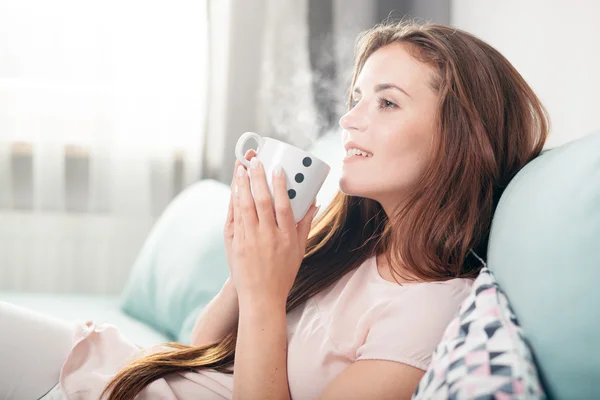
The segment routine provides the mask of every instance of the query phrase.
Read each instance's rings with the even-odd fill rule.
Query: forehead
[[[430,67],[414,58],[407,49],[406,44],[398,43],[393,43],[380,48],[368,57],[357,79],[356,83],[362,90],[371,89],[375,85],[382,83],[392,83],[401,86],[410,94],[417,93],[430,87],[431,78],[433,71]]]

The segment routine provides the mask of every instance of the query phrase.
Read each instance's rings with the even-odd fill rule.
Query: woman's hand
[[[312,221],[318,209],[313,203],[302,220],[296,225],[287,191],[285,173],[282,169],[279,176],[267,177],[261,163],[255,157],[248,172],[242,165],[236,167],[237,194],[234,187],[234,200],[233,237],[231,241],[231,269],[232,277],[240,299],[240,307],[245,301],[264,300],[285,303],[305,254],[306,243]],[[267,184],[269,178],[273,180],[274,208]],[[254,195],[253,199],[248,173],[250,174]]]
[[[232,276],[231,262],[232,264],[232,245],[234,234],[234,199],[235,189],[237,185],[236,177],[237,169],[243,164],[238,160],[236,160],[233,172],[233,176],[230,191],[231,192],[228,211],[224,228],[224,237],[226,252],[226,257],[230,273],[230,280]],[[246,152],[245,157],[248,160],[255,156],[255,150],[251,149]]]
[[[234,169],[229,209],[224,228],[224,235],[227,261],[230,271],[230,276],[225,282],[221,290],[207,305],[202,311],[198,317],[192,331],[191,342],[192,346],[204,346],[218,342],[220,340],[237,326],[239,318],[239,305],[237,292],[231,276],[232,250],[232,242],[234,231],[233,198],[236,181],[235,169]],[[246,158],[249,159],[255,155],[254,150],[251,150],[246,153]],[[235,168],[242,164],[238,161],[235,165]]]

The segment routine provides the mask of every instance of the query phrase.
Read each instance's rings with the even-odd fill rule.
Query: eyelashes
[[[379,108],[382,109],[396,108],[397,106],[396,104],[382,97],[379,97],[378,100]]]
[[[391,101],[390,101],[383,97],[378,97],[377,101],[378,103],[378,108],[381,109],[385,110],[389,109],[398,108],[396,104]],[[351,99],[349,103],[349,108],[352,109],[357,105],[360,100]]]

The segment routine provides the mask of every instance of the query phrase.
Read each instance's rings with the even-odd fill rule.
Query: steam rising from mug
[[[249,161],[244,158],[244,148],[247,141],[253,138],[257,143],[256,156],[264,166],[271,198],[274,202],[273,192],[272,175],[274,169],[278,164],[282,167],[286,180],[286,185],[294,216],[295,223],[299,222],[305,215],[322,186],[331,169],[329,165],[310,153],[287,143],[268,137],[263,137],[253,132],[246,132],[238,139],[235,150],[236,158],[249,169]]]

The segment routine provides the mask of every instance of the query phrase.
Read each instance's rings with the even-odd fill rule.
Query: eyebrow
[[[384,84],[379,84],[374,87],[374,91],[377,92],[382,91],[388,89],[395,89],[403,93],[410,98],[412,98],[405,90],[398,86],[390,83],[382,83]],[[354,93],[362,94],[360,88],[356,87],[353,90]]]

